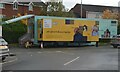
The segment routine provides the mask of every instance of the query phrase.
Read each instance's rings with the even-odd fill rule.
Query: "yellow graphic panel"
[[[96,23],[95,21],[85,20],[80,20],[68,19],[62,18],[64,19],[50,18],[44,18],[46,19],[42,19],[42,28],[42,30],[40,25],[38,25],[38,31],[39,32],[38,35],[38,39],[41,40],[40,35],[41,34],[41,29],[42,31],[42,40],[45,41],[98,41],[99,39],[98,34],[98,30],[99,30],[95,23]],[[38,21],[38,24],[40,24],[40,21]]]
[[[91,36],[92,35],[91,31],[83,31],[83,36]]]
[[[87,36],[87,41],[99,41],[99,37],[98,39],[99,36]]]

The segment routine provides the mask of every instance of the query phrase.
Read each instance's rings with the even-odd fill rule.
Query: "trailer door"
[[[41,41],[42,41],[43,35],[43,19],[39,19],[38,22],[38,40]]]

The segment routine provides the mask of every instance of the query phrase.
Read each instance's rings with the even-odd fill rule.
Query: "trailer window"
[[[111,21],[111,26],[117,26],[117,22],[115,21]]]
[[[96,21],[96,24],[99,25],[99,21]]]
[[[116,23],[116,21],[111,21],[111,23]]]
[[[65,22],[65,24],[74,24],[74,20],[70,20],[66,19]]]

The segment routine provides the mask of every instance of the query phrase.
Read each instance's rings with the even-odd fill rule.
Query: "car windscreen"
[[[0,38],[0,45],[7,45],[8,43],[2,38]]]

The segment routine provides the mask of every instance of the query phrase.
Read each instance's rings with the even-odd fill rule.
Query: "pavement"
[[[5,70],[118,70],[118,49],[114,49],[114,48],[108,45],[109,46],[101,46],[97,47],[93,46],[82,47],[78,47],[56,48],[46,48],[42,49],[35,47],[37,48],[31,48],[27,49],[23,48],[10,48],[10,52],[15,54],[17,55],[10,58],[8,57],[6,61],[7,62],[2,63],[2,69]]]

